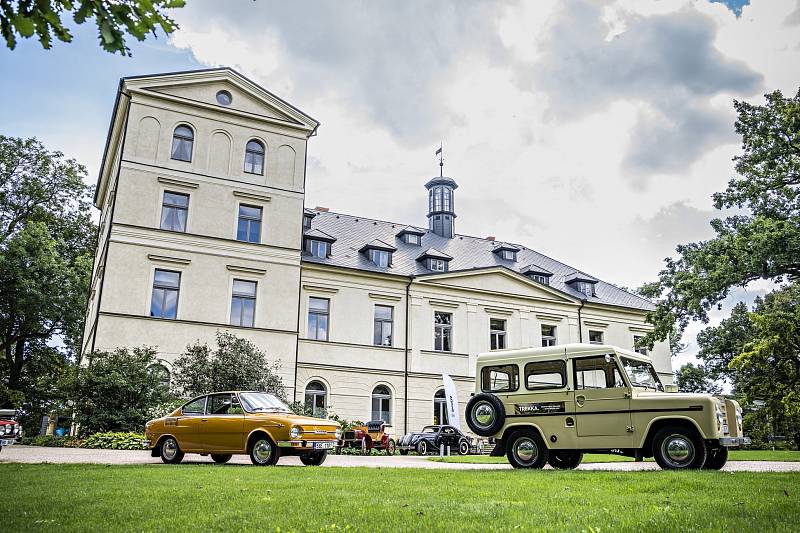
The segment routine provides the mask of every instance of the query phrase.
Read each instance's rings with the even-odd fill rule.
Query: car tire
[[[409,451],[410,450],[408,450],[403,449],[399,451],[400,455],[404,456],[408,455]]]
[[[501,400],[493,394],[485,393],[481,393],[472,397],[467,404],[466,409],[466,421],[471,430],[478,435],[486,437],[495,435],[503,426],[505,422],[505,409]]]
[[[389,439],[386,446],[386,450],[385,450],[387,455],[391,456],[395,455],[396,451],[396,444],[394,440],[393,439]]]
[[[174,437],[166,437],[160,444],[159,454],[163,462],[167,464],[177,464],[181,462],[185,454],[181,451],[177,441]]]
[[[327,449],[319,452],[313,452],[301,455],[300,454],[300,459],[303,464],[307,466],[318,466],[322,465],[325,461],[327,457]]]
[[[461,441],[458,447],[458,451],[459,455],[466,455],[470,452],[470,447],[469,443],[465,441]]]
[[[680,426],[664,428],[658,431],[653,440],[653,455],[656,461],[662,469],[679,470],[700,469],[704,465],[707,455],[707,449],[705,443],[695,430]]]
[[[710,470],[719,470],[723,468],[727,462],[728,458],[728,448],[724,446],[720,446],[717,448],[709,448],[706,460],[702,468]]]
[[[210,454],[213,461],[218,464],[224,464],[228,462],[232,457],[232,454]]]
[[[270,438],[265,435],[259,435],[253,439],[249,448],[249,454],[252,463],[257,466],[272,466],[276,464],[280,456],[280,450]]]
[[[541,469],[548,462],[549,451],[537,430],[530,429],[523,429],[512,433],[508,439],[506,447],[506,453],[509,463],[515,468],[522,468]]]
[[[548,461],[548,464],[555,469],[574,469],[579,466],[583,458],[583,453],[575,450],[563,450],[559,451],[551,451]]]
[[[423,440],[422,440],[417,444],[417,453],[420,455],[427,455],[429,447],[427,441]]]

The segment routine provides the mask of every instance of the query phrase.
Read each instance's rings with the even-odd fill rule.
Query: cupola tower
[[[459,186],[452,178],[443,176],[443,160],[440,147],[436,154],[440,156],[439,164],[440,168],[440,176],[432,179],[425,184],[429,194],[429,204],[427,217],[429,222],[429,229],[438,235],[447,238],[453,238],[454,234],[454,221],[456,217],[454,209],[454,190]]]

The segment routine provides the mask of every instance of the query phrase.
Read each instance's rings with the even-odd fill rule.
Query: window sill
[[[458,357],[469,357],[469,353],[461,353],[449,351],[427,350],[420,350],[420,353],[424,354],[437,355],[451,356]]]

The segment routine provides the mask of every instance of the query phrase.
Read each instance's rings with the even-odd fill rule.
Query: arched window
[[[175,160],[190,162],[192,157],[194,134],[192,128],[186,125],[180,125],[175,128],[173,135],[171,158]]]
[[[448,417],[445,392],[444,389],[439,389],[434,396],[434,402],[433,425],[444,425],[448,424]]]
[[[171,377],[170,372],[167,367],[160,363],[156,363],[148,367],[150,374],[154,379],[158,386],[163,388],[168,389],[170,385],[170,379]]]
[[[246,146],[244,168],[244,172],[254,174],[263,175],[265,149],[263,144],[256,140],[250,140]]]
[[[387,386],[379,385],[372,391],[372,413],[371,420],[375,421],[380,420],[387,424],[391,424],[391,415],[390,411],[391,401],[391,393]]]
[[[311,410],[313,416],[323,416],[326,408],[326,390],[324,385],[318,381],[312,381],[306,386],[305,393],[305,404],[307,408]]]

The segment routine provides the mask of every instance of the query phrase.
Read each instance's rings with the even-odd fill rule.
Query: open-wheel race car
[[[388,455],[394,455],[396,450],[396,441],[391,437],[389,429],[391,425],[386,423],[381,420],[376,420],[367,422],[359,426],[355,426],[350,429],[343,432],[342,436],[337,445],[336,452],[341,453],[342,448],[351,448],[360,449],[363,454],[369,454],[372,449],[383,451]]]

